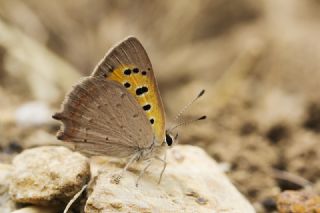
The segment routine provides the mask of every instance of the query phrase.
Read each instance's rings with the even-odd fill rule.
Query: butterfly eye
[[[168,146],[171,146],[173,142],[172,137],[168,134],[166,134],[166,144],[167,142]]]

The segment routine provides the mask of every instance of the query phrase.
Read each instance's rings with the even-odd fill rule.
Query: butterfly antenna
[[[205,93],[205,92],[204,88],[194,99],[182,108],[175,118],[174,121],[178,121],[182,114],[196,101]]]
[[[199,117],[199,118],[186,121],[181,121],[183,122],[179,123],[176,125],[170,128],[169,131],[171,132],[175,129],[181,126],[184,126],[197,121],[203,120],[207,118],[208,117],[204,115],[204,116]]]

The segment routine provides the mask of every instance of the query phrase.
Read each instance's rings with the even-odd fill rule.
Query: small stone
[[[52,112],[47,104],[43,102],[38,102],[34,101],[36,102],[28,102],[20,106],[16,111],[15,116],[17,125],[21,127],[28,127],[44,125],[49,123],[52,121],[51,118]]]
[[[121,202],[111,202],[110,204],[113,208],[117,209],[121,209],[123,206]]]
[[[309,191],[299,190],[301,191],[299,191],[288,190],[283,192],[278,196],[277,201],[277,208],[279,212],[280,213],[294,212],[297,213],[313,212],[315,213],[320,212],[320,196]]]
[[[208,200],[202,197],[200,197],[196,199],[196,202],[201,205],[203,205],[207,204]]]
[[[199,194],[196,192],[190,189],[185,193],[185,195],[197,198],[199,198]]]
[[[78,153],[71,151],[64,147],[46,146],[25,150],[14,158],[13,163],[14,170],[12,176],[9,192],[13,200],[17,202],[26,203],[38,204],[42,205],[66,203],[76,194],[89,179],[90,173],[89,164],[87,158]]]

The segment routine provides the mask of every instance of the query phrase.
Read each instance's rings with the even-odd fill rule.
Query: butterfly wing
[[[99,78],[108,79],[117,82],[127,89],[132,96],[134,96],[146,114],[150,122],[157,142],[161,144],[164,140],[165,132],[165,122],[164,109],[155,78],[151,63],[147,54],[141,43],[135,37],[129,37],[109,51],[97,66],[92,76]]]
[[[58,139],[73,142],[80,151],[92,155],[106,155],[118,157],[127,157],[135,153],[140,149],[149,148],[153,142],[153,134],[151,126],[145,113],[134,97],[121,85],[113,81],[104,79],[100,79],[92,77],[88,77],[74,87],[72,91],[67,96],[62,106],[62,111],[54,115],[53,118],[62,121],[63,125],[58,134]]]

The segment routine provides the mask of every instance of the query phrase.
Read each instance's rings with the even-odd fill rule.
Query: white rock
[[[20,126],[22,127],[37,126],[41,125],[46,124],[52,121],[51,116],[53,114],[49,107],[46,103],[37,101],[33,102],[28,102],[20,106],[16,111],[15,115],[16,123]]]
[[[120,171],[123,165],[113,158],[94,158],[91,163],[92,171],[100,171],[100,173],[90,187],[91,194],[89,196],[85,208],[85,212],[95,213],[96,212],[183,212],[216,212],[249,213],[254,212],[253,208],[248,202],[237,190],[223,173],[219,167],[202,149],[191,146],[183,146],[179,145],[168,151],[168,165],[162,181],[160,185],[157,183],[162,166],[161,162],[155,162],[141,180],[138,187],[135,186],[136,179],[144,165],[135,165],[131,167],[118,184],[112,182],[112,175]]]
[[[14,158],[13,163],[14,169],[10,185],[10,191],[11,198],[17,202],[38,204],[43,205],[61,203],[67,203],[82,187],[88,180],[90,173],[89,164],[87,158],[78,153],[70,151],[70,150],[64,147],[45,146],[26,150]]]

